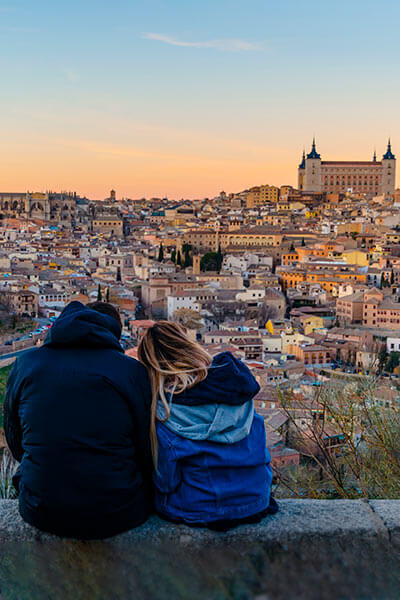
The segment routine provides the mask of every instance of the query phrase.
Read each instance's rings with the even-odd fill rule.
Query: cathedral
[[[371,197],[387,194],[393,194],[395,190],[395,180],[396,160],[391,148],[391,143],[389,138],[386,152],[380,161],[377,161],[375,152],[372,161],[323,161],[316,148],[316,143],[314,138],[310,153],[303,152],[302,160],[298,168],[298,189],[307,192],[324,193],[344,193],[348,192],[364,194]]]
[[[86,201],[78,196],[74,193],[31,193],[0,193],[0,212],[4,217],[8,217],[37,219],[52,223],[55,225],[66,226],[73,226],[78,222],[82,222],[82,218],[86,212],[85,208]]]

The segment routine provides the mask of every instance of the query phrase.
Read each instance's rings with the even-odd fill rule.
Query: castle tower
[[[195,254],[194,256],[193,254],[193,274],[195,275],[199,275],[200,273],[200,255]]]
[[[391,142],[389,137],[386,153],[382,156],[382,194],[393,194],[395,190],[395,182],[396,160],[395,156],[392,152],[391,147]]]
[[[304,191],[315,192],[322,192],[322,179],[321,158],[319,154],[316,149],[315,136],[313,140],[311,152],[307,155],[305,160],[304,181],[304,185],[303,187]]]
[[[304,182],[306,162],[305,150],[303,148],[303,152],[302,159],[299,165],[298,170],[298,189],[303,191],[304,187]]]

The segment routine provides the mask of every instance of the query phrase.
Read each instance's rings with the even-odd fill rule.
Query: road
[[[32,346],[27,348],[26,348],[7,354],[0,355],[0,361],[11,358],[16,357],[30,350],[36,346]]]
[[[13,363],[16,358],[17,358],[24,353],[33,348],[31,347],[20,350],[4,355],[0,355],[0,369],[9,365]]]

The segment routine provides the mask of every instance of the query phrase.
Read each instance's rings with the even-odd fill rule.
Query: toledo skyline
[[[304,146],[308,152],[314,135],[324,159],[370,160],[375,147],[380,160],[390,136],[396,154],[400,118],[396,107],[399,88],[396,65],[399,47],[396,28],[400,15],[400,3],[390,0],[383,7],[369,0],[338,1],[333,5],[312,0],[303,3],[287,0],[277,3],[261,1],[158,1],[72,2],[62,4],[41,0],[34,3],[24,0],[13,2],[0,1],[0,12],[2,145],[0,151],[0,190],[10,191],[74,189],[93,198],[103,198],[113,186],[120,196],[204,197],[265,183],[297,186],[297,166]]]

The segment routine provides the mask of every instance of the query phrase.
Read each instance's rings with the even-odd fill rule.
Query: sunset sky
[[[308,150],[314,133],[323,159],[371,160],[375,145],[379,159],[391,135],[394,154],[400,154],[399,1],[337,0],[333,2],[309,0],[112,0],[70,0],[66,2],[35,0],[0,0],[1,145],[0,150],[0,191],[53,190],[74,190],[93,199],[106,197],[113,186],[120,197],[163,196],[201,198],[265,183],[296,185],[297,167],[304,144]]]

